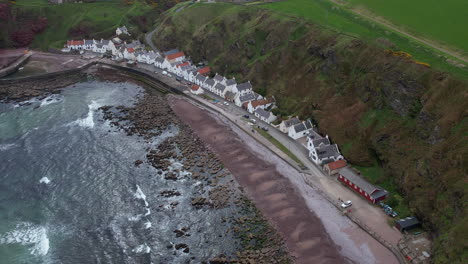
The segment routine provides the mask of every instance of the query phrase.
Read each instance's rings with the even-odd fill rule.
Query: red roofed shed
[[[185,62],[177,65],[175,66],[180,67],[185,66],[191,64],[189,62]]]
[[[182,57],[183,57],[186,55],[182,52],[178,52],[173,54],[167,55],[166,59],[167,57],[167,60],[171,60],[176,59]]]
[[[205,68],[198,69],[198,72],[203,75],[205,76],[209,74],[211,71],[210,67],[203,67]]]
[[[339,160],[332,162],[325,165],[324,165],[323,169],[328,175],[332,175],[337,174],[339,169],[345,167],[347,164],[348,163],[344,160]]]

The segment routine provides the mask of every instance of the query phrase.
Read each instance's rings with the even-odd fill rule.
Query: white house
[[[144,51],[134,53],[136,54],[136,58],[138,62],[149,64],[154,64],[155,62],[155,60],[158,56],[158,54],[153,51],[148,52]]]
[[[224,85],[220,82],[218,82],[213,88],[213,93],[214,93],[219,96],[223,97],[225,92],[226,86]]]
[[[94,44],[92,51],[96,53],[100,53],[102,54],[106,52],[106,47],[105,49],[104,45],[100,44]]]
[[[249,80],[248,82],[240,84],[238,84],[234,87],[232,88],[232,92],[236,94],[238,93],[238,94],[242,95],[246,94],[250,92],[252,92],[252,86]]]
[[[187,73],[188,75],[188,81],[194,83],[195,83],[195,79],[198,74],[199,74],[198,71],[194,70],[192,71],[191,71]]]
[[[101,44],[106,51],[112,51],[116,49],[116,48],[113,42],[109,40],[100,39],[102,40],[100,41],[96,41],[96,44]]]
[[[269,98],[267,99],[255,100],[244,103],[243,107],[250,113],[254,113],[255,110],[259,108],[263,109],[267,108],[273,104],[274,103],[274,99],[273,98]]]
[[[193,65],[189,64],[190,65],[186,65],[181,67],[180,66],[183,79],[184,79],[191,82],[190,78],[190,74],[196,69]]]
[[[87,50],[93,50],[95,42],[94,38],[93,40],[84,40],[84,49]]]
[[[116,30],[116,35],[120,35],[122,34],[129,35],[130,37],[130,33],[129,33],[127,28],[125,27],[127,26],[121,26],[123,27],[118,27]]]
[[[227,92],[228,91],[233,93],[234,95],[234,89],[237,85],[237,83],[235,79],[236,78],[231,78],[233,79],[227,79],[225,82]]]
[[[66,46],[71,50],[83,50],[84,48],[84,40],[68,40]]]
[[[255,93],[254,92],[251,92],[242,94],[238,93],[235,93],[236,95],[234,99],[235,104],[239,107],[242,107],[243,104],[250,101],[255,100],[257,100],[257,97]]]
[[[227,84],[226,83],[226,79],[225,77],[220,75],[217,72],[216,74],[213,78],[216,83],[216,84],[221,83],[223,85]]]
[[[125,48],[123,52],[123,57],[128,60],[134,60],[132,61],[136,60],[135,54],[135,50],[132,48]]]
[[[203,94],[203,90],[200,86],[196,85],[192,85],[190,89],[190,92],[197,95],[199,94]]]
[[[294,125],[290,126],[288,132],[288,136],[296,140],[297,139],[305,136],[309,134],[313,127],[310,121],[304,121],[304,122]]]
[[[344,159],[340,153],[337,144],[330,144],[328,136],[323,137],[313,130],[311,130],[307,138],[307,147],[309,151],[309,157],[312,161],[318,165],[324,165],[331,162]]]
[[[208,78],[200,74],[197,74],[193,82],[194,83],[197,85],[201,86],[202,88],[207,89],[205,83],[207,79]]]
[[[290,127],[297,124],[298,124],[302,122],[296,117],[294,117],[287,120],[283,120],[280,124],[279,128],[281,132],[286,133],[288,133]]]
[[[269,124],[274,121],[276,120],[276,116],[272,113],[261,108],[259,108],[254,111],[254,115],[261,120]]]
[[[213,92],[213,90],[215,85],[215,81],[211,78],[207,77],[202,85],[202,89],[203,88],[212,92]],[[198,75],[197,78],[199,78]]]
[[[185,70],[185,66],[189,66],[190,68],[190,62],[187,61],[182,63],[177,64],[175,68],[175,72],[174,73],[178,76],[183,77],[183,67]]]

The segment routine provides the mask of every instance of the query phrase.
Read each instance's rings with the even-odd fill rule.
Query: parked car
[[[263,127],[261,128],[265,131],[268,131],[269,130],[268,127]]]
[[[244,118],[249,119],[249,115],[243,115]]]
[[[176,80],[180,82],[183,80],[179,77],[176,77]]]
[[[256,124],[256,120],[254,119],[250,119],[250,121],[254,124]]]
[[[225,102],[224,101],[224,105],[229,106],[229,103]]]
[[[162,74],[164,75],[168,75],[167,71],[163,71]]]
[[[351,206],[352,206],[352,202],[349,200],[345,202],[344,201],[341,205],[341,208],[347,208]]]
[[[172,77],[172,75],[168,73],[167,75],[168,77]]]

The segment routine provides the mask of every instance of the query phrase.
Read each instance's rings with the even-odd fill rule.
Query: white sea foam
[[[135,196],[137,199],[141,199],[145,202],[145,206],[148,207],[148,202],[146,200],[146,195],[144,194],[139,186],[140,185],[136,185],[137,189],[135,195]]]
[[[92,101],[92,103],[87,107],[89,108],[87,116],[84,118],[76,120],[71,123],[73,125],[77,125],[83,127],[89,128],[93,128],[95,124],[94,123],[94,111],[98,109],[101,106],[96,101]]]
[[[47,105],[55,103],[62,101],[62,97],[58,95],[52,95],[42,100],[40,106],[41,107],[47,106]]]
[[[144,223],[145,228],[148,229],[152,226],[152,223],[149,221],[148,221]]]
[[[0,244],[10,244],[33,245],[33,246],[29,248],[30,253],[34,255],[47,255],[49,248],[49,239],[45,228],[41,226],[34,225],[30,223],[21,223],[17,225],[15,230],[6,233],[0,236]]]
[[[136,222],[141,220],[143,216],[142,214],[139,214],[128,218],[129,221]]]
[[[0,144],[0,151],[5,151],[10,149],[16,146],[16,144]]]
[[[140,245],[132,250],[133,252],[138,253],[149,253],[151,252],[151,248],[145,243],[145,244]]]
[[[49,184],[50,183],[50,179],[46,178],[48,177],[44,177],[42,178],[41,178],[39,182],[42,183]]]

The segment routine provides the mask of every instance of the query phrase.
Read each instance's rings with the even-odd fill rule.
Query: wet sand
[[[320,219],[309,210],[303,198],[297,191],[289,180],[278,172],[275,165],[267,162],[260,158],[247,147],[236,134],[225,125],[220,123],[207,112],[185,100],[172,97],[170,103],[173,110],[182,120],[192,128],[195,132],[218,156],[222,163],[226,166],[256,205],[282,235],[291,254],[295,259],[297,263],[346,263],[347,261],[340,255],[339,250],[328,235]]]

